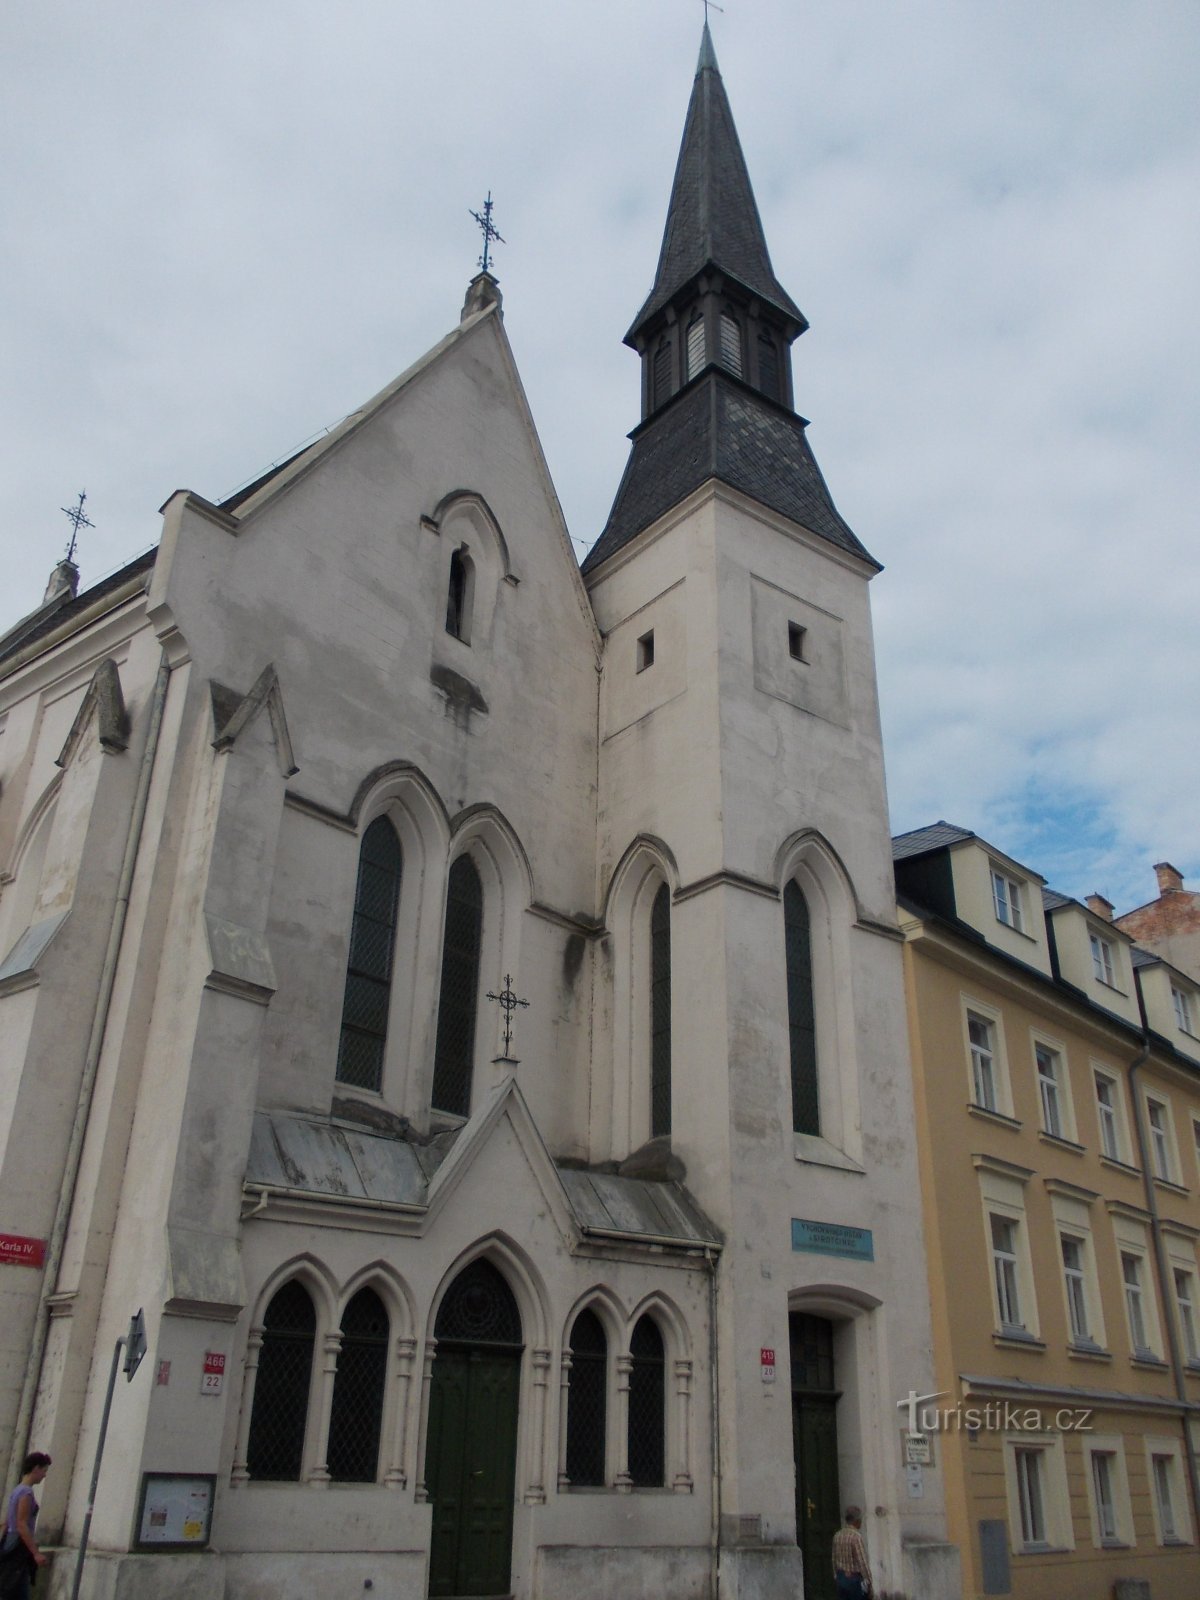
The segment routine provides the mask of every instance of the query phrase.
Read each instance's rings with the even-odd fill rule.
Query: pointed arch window
[[[775,400],[781,400],[779,355],[775,340],[765,331],[759,333],[757,342],[758,358],[759,386],[763,393]]]
[[[585,1308],[576,1318],[570,1337],[571,1368],[568,1388],[566,1474],[573,1486],[602,1486],[605,1481],[608,1340],[603,1325],[594,1311]]]
[[[737,377],[741,377],[743,373],[742,340],[741,329],[737,320],[729,311],[723,311],[720,316],[720,359],[723,367]]]
[[[298,1481],[301,1475],[317,1315],[310,1296],[301,1283],[293,1279],[278,1290],[269,1303],[264,1317],[247,1448],[247,1466],[250,1478],[271,1481]]]
[[[647,1314],[640,1318],[633,1331],[630,1344],[631,1363],[629,1377],[628,1432],[628,1472],[634,1484],[640,1486],[662,1486],[665,1475],[665,1352],[662,1334],[652,1317]]]
[[[688,326],[686,340],[686,352],[687,380],[692,379],[700,372],[705,364],[705,330],[703,316],[698,313]]]
[[[449,872],[434,1069],[432,1104],[435,1109],[466,1117],[470,1109],[481,947],[483,896],[480,876],[469,855],[457,857]]]
[[[445,627],[446,632],[466,643],[470,642],[470,628],[473,603],[474,565],[467,547],[464,543],[451,554]]]
[[[502,1273],[486,1258],[480,1257],[466,1267],[448,1288],[439,1309],[435,1324],[435,1337],[438,1344],[497,1345],[515,1349],[524,1347],[520,1310],[512,1290]]]
[[[327,1454],[328,1470],[333,1481],[373,1482],[377,1479],[380,1436],[386,1381],[389,1317],[381,1299],[373,1289],[364,1286],[350,1300],[341,1319],[341,1340],[333,1391]]]
[[[401,845],[390,822],[381,816],[366,829],[361,846],[346,980],[336,1079],[361,1089],[378,1091],[382,1085],[402,863]]]
[[[650,1060],[651,1137],[670,1135],[672,1120],[671,1085],[671,961],[670,890],[664,882],[655,894],[651,911],[650,945],[651,961],[650,984]]]
[[[652,408],[656,408],[665,402],[671,393],[672,340],[665,337],[659,344],[654,356],[652,371]]]
[[[820,1133],[820,1124],[811,946],[811,924],[807,901],[795,881],[790,879],[784,891],[785,950],[790,1044],[793,1127],[796,1132],[816,1135]]]

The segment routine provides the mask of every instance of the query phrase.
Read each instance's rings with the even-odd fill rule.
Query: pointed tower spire
[[[707,480],[718,479],[856,556],[872,560],[835,508],[805,437],[806,422],[793,409],[789,346],[807,327],[806,319],[775,276],[752,187],[706,21],[677,164],[654,284],[625,339],[642,359],[642,422],[631,436],[633,448],[606,527],[582,565],[591,572]]]

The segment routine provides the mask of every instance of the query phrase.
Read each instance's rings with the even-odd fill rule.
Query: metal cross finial
[[[491,194],[489,189],[482,214],[473,210],[469,213],[476,221],[483,233],[483,251],[478,263],[483,272],[487,273],[490,269],[490,247],[492,242],[506,242],[495,227],[492,221],[493,204]]]
[[[512,1012],[517,1007],[528,1008],[529,1000],[516,998],[511,986],[511,975],[505,974],[504,987],[499,993],[487,992],[486,999],[499,1003],[504,1013],[504,1055],[502,1059],[510,1059],[510,1049],[512,1032],[511,1028]]]
[[[68,547],[66,557],[67,561],[73,561],[78,537],[81,527],[94,528],[94,524],[86,515],[83,509],[86,498],[86,491],[80,491],[77,505],[69,508],[61,508],[73,525],[73,531]]]
[[[715,0],[703,0],[705,11],[705,24],[707,27],[710,9],[724,14],[724,7],[715,3]]]

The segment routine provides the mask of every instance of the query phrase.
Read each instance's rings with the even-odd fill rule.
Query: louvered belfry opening
[[[816,1135],[820,1133],[819,1091],[817,1071],[815,1016],[812,973],[810,917],[807,902],[796,881],[790,880],[784,892],[785,948],[790,1042],[793,1127],[796,1132]]]
[[[364,832],[360,854],[336,1075],[339,1081],[375,1092],[382,1086],[402,863],[401,845],[390,822],[382,817],[375,820]]]
[[[364,1286],[348,1302],[341,1323],[341,1342],[334,1384],[327,1455],[328,1470],[333,1481],[374,1482],[378,1474],[378,1457],[386,1382],[389,1317],[377,1292]]]
[[[478,871],[469,856],[460,856],[453,864],[449,873],[432,1100],[433,1108],[465,1117],[469,1115],[478,1000],[483,901],[482,886]]]
[[[585,1309],[576,1318],[570,1337],[571,1365],[568,1400],[566,1470],[570,1484],[578,1486],[603,1486],[605,1479],[607,1376],[608,1342],[602,1323],[594,1311]]]
[[[656,1137],[670,1135],[672,1125],[671,1046],[671,958],[670,891],[664,883],[655,894],[651,914],[651,972],[650,976],[651,1026],[651,1136]]]
[[[665,1352],[661,1332],[651,1316],[645,1315],[635,1324],[630,1344],[631,1359],[628,1422],[628,1472],[634,1484],[640,1486],[662,1486],[665,1474]]]
[[[301,1476],[317,1315],[310,1296],[301,1283],[291,1280],[275,1294],[267,1307],[256,1375],[246,1465],[251,1479],[297,1482]]]

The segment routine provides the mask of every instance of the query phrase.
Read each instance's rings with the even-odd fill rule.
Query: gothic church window
[[[576,1318],[570,1337],[571,1364],[567,1408],[566,1474],[571,1484],[577,1486],[602,1486],[605,1481],[606,1405],[608,1342],[603,1326],[595,1312],[584,1309]]]
[[[361,847],[345,989],[336,1079],[360,1089],[379,1091],[382,1085],[402,862],[399,840],[388,819],[378,818],[365,831]]]
[[[470,643],[471,621],[474,581],[474,564],[464,543],[451,554],[445,627],[446,632],[466,643]]]
[[[688,326],[686,344],[686,375],[688,380],[694,378],[702,369],[705,363],[705,330],[703,316],[698,314]]]
[[[482,928],[483,893],[479,873],[468,855],[457,857],[449,872],[432,1098],[433,1109],[466,1117],[470,1110]]]
[[[651,911],[650,965],[651,1093],[651,1137],[658,1137],[671,1133],[671,961],[670,890],[664,882],[656,892]]]
[[[630,1344],[631,1365],[629,1376],[628,1424],[628,1472],[635,1486],[662,1486],[665,1478],[665,1351],[661,1332],[651,1316],[645,1314],[634,1327]]]
[[[820,1133],[820,1124],[809,907],[795,880],[790,880],[784,890],[785,951],[790,1047],[793,1129],[797,1132],[816,1135]]]
[[[248,1439],[247,1465],[250,1478],[271,1481],[299,1481],[301,1474],[317,1316],[311,1298],[301,1283],[291,1280],[274,1295],[265,1312]]]
[[[386,1380],[389,1317],[377,1292],[365,1286],[350,1299],[341,1322],[341,1342],[333,1391],[327,1454],[328,1470],[333,1481],[373,1483],[377,1478],[380,1435]]]
[[[741,378],[743,370],[741,329],[735,317],[727,311],[720,314],[720,357],[722,366],[736,376]]]

